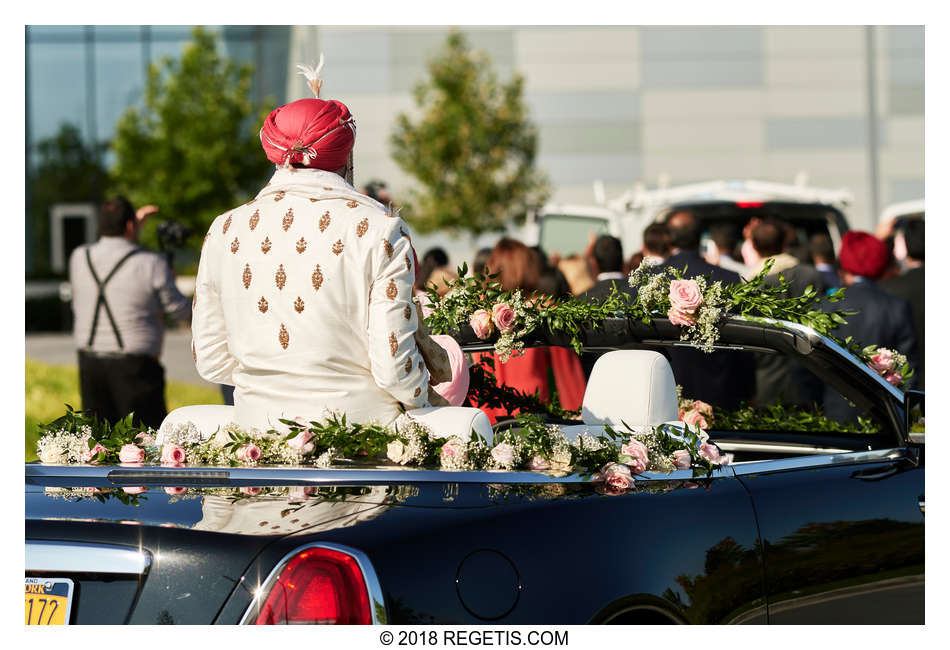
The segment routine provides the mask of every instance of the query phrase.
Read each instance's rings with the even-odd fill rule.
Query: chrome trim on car
[[[39,571],[55,573],[95,573],[118,574],[146,574],[151,564],[151,553],[147,550],[133,547],[76,542],[26,541],[26,571],[34,572]]]
[[[715,443],[721,450],[729,452],[734,451],[743,451],[789,453],[807,455],[839,454],[852,452],[852,449],[825,448],[807,445],[737,442],[721,441],[717,439]]]
[[[737,476],[757,474],[764,474],[820,467],[866,463],[898,459],[906,457],[906,450],[902,448],[863,451],[824,455],[799,457],[738,463],[732,467]]]
[[[253,591],[253,597],[239,624],[244,625],[253,624],[253,620],[259,612],[262,598],[266,596],[288,562],[299,553],[310,548],[323,548],[336,551],[350,556],[355,560],[363,576],[370,599],[370,605],[372,624],[381,625],[388,623],[388,617],[381,587],[376,573],[368,557],[365,553],[356,549],[336,543],[324,542],[315,542],[300,546],[290,551],[280,560],[261,585]]]

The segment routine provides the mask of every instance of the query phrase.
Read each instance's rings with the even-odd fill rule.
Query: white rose
[[[390,442],[387,446],[387,450],[386,454],[388,459],[393,462],[399,464],[406,464],[409,459],[408,449],[404,443],[398,439]]]
[[[515,455],[513,447],[507,443],[500,443],[491,450],[491,456],[500,467],[509,468],[513,465]]]
[[[40,461],[45,464],[56,464],[65,462],[65,455],[59,445],[51,444],[40,450],[39,457]]]

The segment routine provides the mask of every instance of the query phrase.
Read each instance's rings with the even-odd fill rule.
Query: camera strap
[[[99,318],[100,308],[104,308],[108,319],[115,335],[119,348],[124,349],[123,341],[111,310],[106,300],[104,290],[106,284],[110,281],[117,271],[129,258],[137,253],[142,252],[142,248],[135,248],[122,257],[107,275],[104,280],[100,280],[92,264],[89,246],[85,250],[88,267],[97,286],[98,290],[98,296],[89,338],[87,347],[92,348],[96,333]]]

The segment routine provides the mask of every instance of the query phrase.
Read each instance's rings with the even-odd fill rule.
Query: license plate
[[[58,578],[25,577],[25,625],[68,625],[74,583],[71,579]]]

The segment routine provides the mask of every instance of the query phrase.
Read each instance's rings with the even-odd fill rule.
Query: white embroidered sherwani
[[[320,170],[280,168],[253,201],[217,217],[205,238],[198,272],[192,326],[194,357],[199,374],[208,381],[234,385],[235,421],[243,427],[273,428],[280,418],[322,419],[325,408],[347,414],[349,421],[389,424],[399,415],[399,402],[407,408],[428,406],[429,373],[413,338],[418,315],[411,301],[414,277],[413,256],[407,227],[402,220],[387,213],[381,204],[359,193],[338,175]]]

